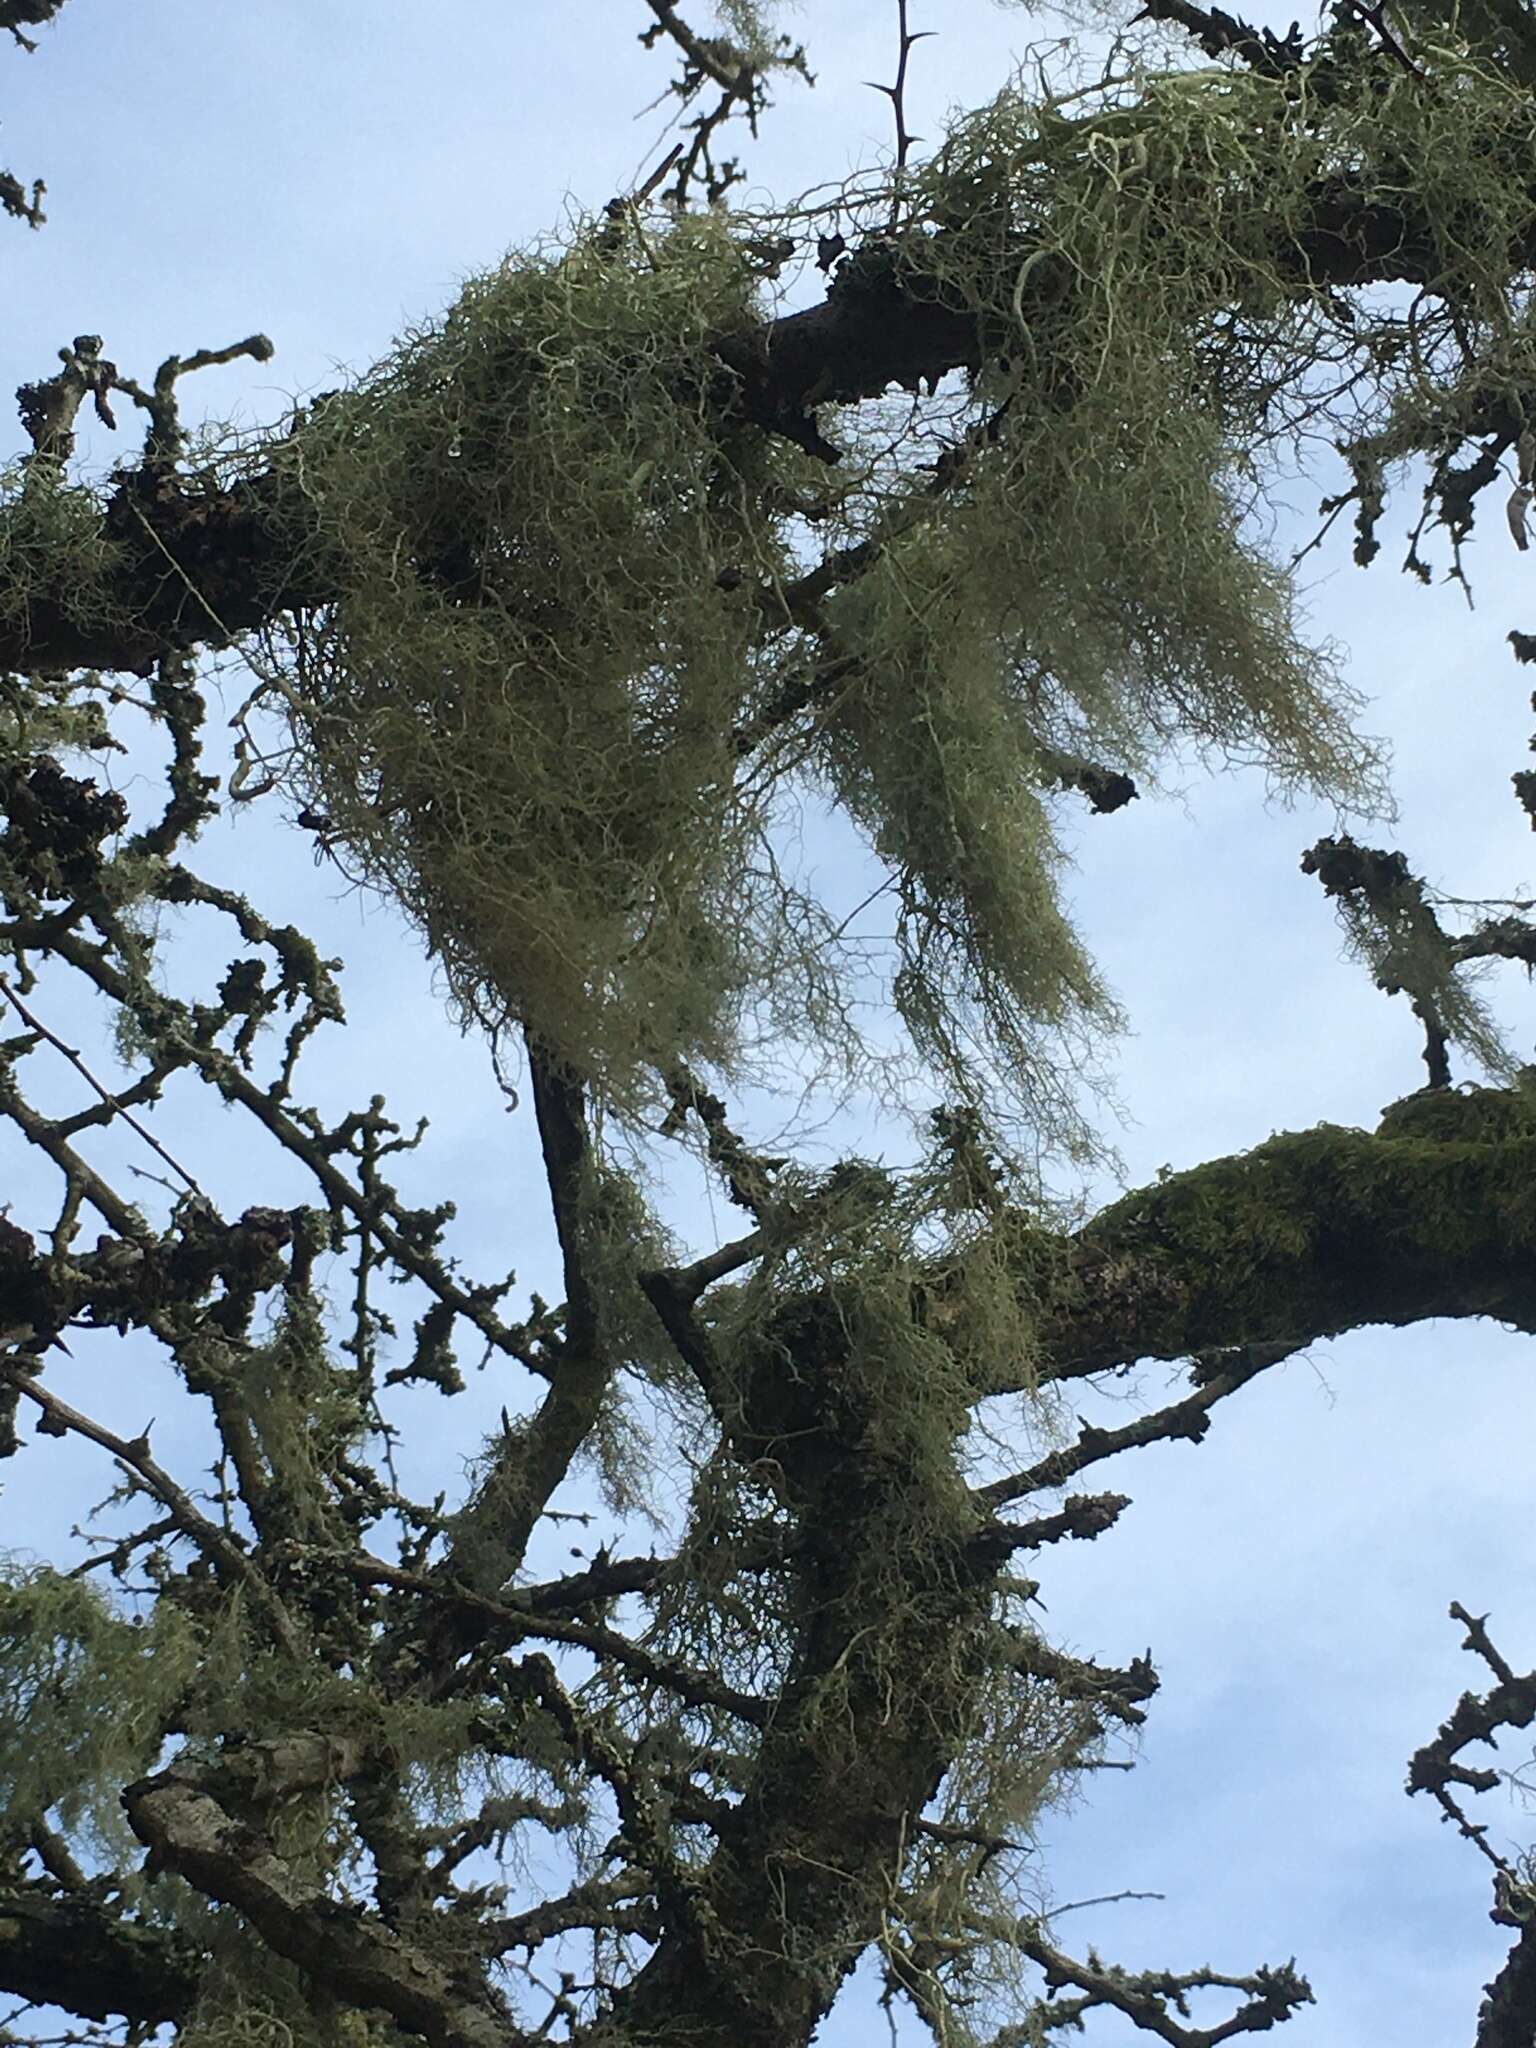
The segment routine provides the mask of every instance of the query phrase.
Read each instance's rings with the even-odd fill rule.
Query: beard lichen
[[[985,366],[947,422],[955,433],[994,421],[952,488],[860,446],[822,519],[830,538],[875,541],[866,572],[830,597],[811,634],[782,601],[803,549],[808,460],[742,418],[716,348],[761,320],[761,220],[608,221],[560,254],[523,256],[471,284],[441,326],[414,337],[357,388],[319,405],[280,454],[312,509],[336,599],[268,648],[296,723],[299,780],[338,838],[422,923],[465,1010],[521,1025],[631,1110],[677,1056],[731,1071],[753,1008],[809,987],[817,1022],[846,1022],[827,934],[767,855],[775,791],[810,774],[845,802],[899,879],[898,1000],[925,1051],[958,1072],[971,1024],[1017,1069],[1043,1029],[1112,1012],[1060,909],[1050,816],[1041,794],[1061,748],[1146,771],[1178,743],[1263,762],[1283,781],[1356,798],[1379,793],[1334,663],[1300,634],[1288,585],[1244,526],[1241,467],[1312,394],[1332,301],[1279,268],[1276,225],[1299,232],[1312,189],[1353,162],[1414,162],[1432,138],[1440,155],[1424,196],[1449,222],[1438,255],[1470,296],[1507,220],[1444,194],[1447,140],[1482,173],[1484,93],[1448,93],[1433,136],[1409,86],[1309,102],[1307,83],[1205,74],[1124,81],[1082,115],[1011,92],[959,125],[930,165],[903,181],[904,220],[885,253],[907,286],[975,314]],[[732,740],[830,646],[842,677],[754,753]]]
[[[0,635],[26,640],[39,602],[61,611],[67,622],[86,627],[112,621],[117,607],[106,594],[123,550],[103,525],[100,493],[86,483],[68,480],[52,467],[15,465],[0,469]]]
[[[0,1559],[0,1830],[7,1839],[23,1839],[52,1816],[93,1851],[116,1859],[131,1843],[118,1798],[120,1786],[152,1767],[168,1720],[198,1670],[199,1637],[188,1619],[163,1601],[138,1622],[116,1609],[85,1580]]]
[[[294,717],[302,787],[368,877],[394,893],[425,931],[465,1012],[494,1024],[513,1019],[621,1104],[657,1090],[653,1074],[680,1055],[730,1068],[742,1006],[794,950],[762,860],[763,791],[735,758],[731,735],[761,687],[759,592],[777,587],[790,561],[772,503],[786,463],[764,436],[728,420],[713,342],[752,321],[753,269],[726,226],[711,216],[653,234],[634,224],[586,234],[560,256],[527,255],[470,284],[440,329],[415,336],[358,387],[319,406],[280,456],[313,509],[336,599],[266,649]]]
[[[1427,71],[1386,62],[1347,23],[1275,70],[1153,71],[1128,59],[1083,90],[1013,87],[955,125],[931,160],[807,207],[656,219],[619,208],[559,249],[516,254],[352,387],[313,405],[288,436],[212,462],[229,483],[258,467],[294,518],[295,579],[329,598],[271,628],[255,654],[293,730],[290,780],[361,874],[393,895],[426,934],[464,1015],[528,1032],[630,1122],[666,1102],[662,1076],[679,1061],[741,1081],[804,1047],[848,1068],[877,1050],[855,1022],[870,967],[783,858],[788,803],[830,792],[886,862],[898,915],[882,945],[897,1009],[949,1093],[1020,1100],[1049,1141],[1072,1124],[1050,1049],[1116,1016],[1063,911],[1051,801],[1063,754],[1148,777],[1177,749],[1262,765],[1283,786],[1379,806],[1382,778],[1331,650],[1314,646],[1254,519],[1268,468],[1311,436],[1356,453],[1373,517],[1387,468],[1522,401],[1536,374],[1521,258],[1536,230],[1525,174],[1536,132],[1529,94],[1447,29],[1422,32]],[[892,401],[836,423],[846,459],[836,473],[748,414],[739,367],[767,322],[781,234],[833,215],[852,232],[833,298],[871,275],[974,322],[973,368],[893,421]],[[77,605],[109,581],[74,487],[13,484],[0,505],[0,618],[22,623],[43,576],[37,549],[78,554]],[[812,547],[842,569],[805,595]],[[1361,223],[1357,262],[1337,223]],[[1416,294],[1357,290],[1368,277]]]

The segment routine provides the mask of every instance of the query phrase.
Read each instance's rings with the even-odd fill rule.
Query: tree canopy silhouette
[[[768,8],[730,0],[705,27],[652,0],[643,39],[674,63],[681,138],[645,186],[488,270],[370,371],[258,434],[185,426],[182,378],[273,347],[263,335],[169,357],[144,381],[84,334],[17,397],[25,444],[0,481],[0,1118],[58,1183],[53,1216],[0,1217],[0,1456],[76,1434],[116,1467],[111,1526],[83,1565],[12,1561],[0,1576],[0,1990],[71,2014],[89,2039],[225,2044],[802,2048],[863,1956],[945,2048],[1023,2048],[1104,2009],[1181,2048],[1272,2027],[1312,1997],[1296,1965],[1132,1972],[1063,1950],[1033,1888],[1028,1826],[1148,1711],[1151,1658],[1113,1668],[1053,1644],[1034,1600],[1040,1551],[1109,1533],[1127,1501],[1077,1482],[1128,1445],[1204,1434],[1218,1405],[1312,1341],[1369,1325],[1476,1316],[1536,1331],[1536,1093],[1478,992],[1490,962],[1536,963],[1529,904],[1452,917],[1400,853],[1337,832],[1305,855],[1368,973],[1423,1026],[1426,1081],[1366,1132],[1323,1124],[1166,1177],[1085,1216],[1059,1187],[1107,1149],[1079,1076],[1117,1009],[1061,902],[1059,807],[1116,812],[1192,751],[1383,818],[1387,775],[1331,650],[1313,644],[1254,516],[1282,465],[1319,441],[1341,450],[1362,566],[1391,493],[1423,480],[1411,571],[1438,545],[1453,567],[1488,498],[1520,548],[1536,483],[1536,17],[1522,0],[1333,7],[1312,37],[1155,0],[1098,62],[1024,73],[918,154],[903,99],[917,32],[899,7],[894,155],[840,188],[747,209],[723,139],[810,72]],[[436,961],[453,1008],[530,1111],[564,1274],[558,1305],[463,1269],[444,1244],[452,1204],[412,1207],[389,1178],[413,1136],[378,1097],[330,1122],[304,1094],[308,1041],[344,1023],[336,963],[257,900],[198,873],[195,839],[221,802],[281,804],[322,857],[399,905]],[[1466,1801],[1499,1781],[1462,1752],[1536,1716],[1536,1694],[1472,1614],[1456,1611],[1490,1676],[1413,1758],[1411,1780],[1489,1856],[1511,1953],[1475,2022],[1479,2048],[1536,2041],[1536,1879],[1489,1847]],[[54,1350],[104,1330],[154,1341],[217,1433],[213,1480],[176,1471],[57,1394]],[[791,1070],[916,1106],[926,1151],[914,1171],[772,1153],[742,1117],[749,1089]],[[508,1405],[460,1498],[410,1499],[391,1460],[401,1387],[458,1394],[466,1349],[505,1375]],[[154,1132],[155,1103],[199,1082],[307,1179],[308,1200],[224,1213]],[[839,809],[879,861],[895,927],[876,965],[785,852],[786,818],[808,796]],[[581,1462],[657,1537],[543,1578],[532,1561]],[[692,1146],[741,1215],[741,1232],[700,1250],[668,1236],[648,1161]],[[1064,1388],[1151,1358],[1187,1367],[1187,1392],[1114,1428],[1062,1426]],[[165,745],[164,791],[135,809],[94,763],[147,719]],[[232,775],[205,761],[206,665],[218,656],[247,677]],[[168,909],[220,933],[228,964],[210,988],[187,983],[161,932]],[[122,1072],[107,1081],[50,1021],[63,1001],[112,1018]],[[96,1159],[109,1129],[154,1150],[160,1201],[129,1200]],[[143,440],[105,476],[74,460],[84,407]],[[30,1085],[42,1049],[69,1061],[74,1104]],[[42,187],[5,174],[0,207],[39,227]],[[62,3],[0,4],[18,42]],[[1225,1989],[1229,2016],[1197,2026],[1188,1994]],[[997,1396],[1033,1446],[997,1452]],[[417,1308],[404,1338],[382,1304],[391,1283]]]

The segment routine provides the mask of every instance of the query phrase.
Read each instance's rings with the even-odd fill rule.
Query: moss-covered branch
[[[191,1767],[174,1767],[126,1788],[124,1802],[131,1825],[160,1868],[179,1874],[211,1900],[237,1908],[275,1953],[308,1970],[334,1993],[366,2010],[381,2010],[437,2048],[513,2048],[525,2038],[491,1997],[472,1997],[450,1970],[379,1923],[351,1913],[294,1872],[259,1830],[232,1816],[203,1784],[204,1775]]]
[[[809,2039],[862,1952],[881,1935],[913,1822],[933,1798],[972,1714],[990,1630],[992,1561],[965,1552],[970,1510],[960,1497],[945,1507],[926,1492],[919,1468],[869,1463],[850,1446],[821,1440],[798,1446],[795,1493],[813,1473],[815,1544],[800,1561],[805,1612],[795,1653],[739,1803],[721,1817],[716,1851],[699,1875],[687,1912],[670,1912],[656,1950],[615,2004],[616,2040],[728,2039],[744,2048],[772,2048]]]
[[[1069,1243],[1068,1281],[1042,1328],[1048,1376],[1075,1377],[1152,1357],[1168,1359],[1251,1344],[1293,1347],[1372,1324],[1400,1325],[1437,1317],[1486,1317],[1536,1332],[1536,1101],[1524,1090],[1426,1091],[1392,1107],[1374,1134],[1333,1126],[1276,1136],[1247,1154],[1211,1161],[1126,1197],[1100,1214]]]
[[[59,560],[57,585],[35,582],[25,617],[0,617],[0,670],[55,673],[75,667],[138,671],[166,650],[223,645],[288,609],[324,601],[331,593],[304,549],[302,496],[259,476],[228,490],[160,475],[149,492],[143,478],[129,476],[110,499],[100,534],[114,545],[85,616],[73,564]],[[891,240],[878,235],[842,263],[821,303],[768,323],[730,323],[715,338],[714,355],[729,375],[721,396],[745,420],[830,462],[840,454],[816,422],[820,408],[857,406],[895,385],[916,392],[958,369],[974,374],[1018,346],[1019,329],[1047,343],[1056,322],[1064,279],[1046,241],[1033,244],[1021,226],[992,241],[991,259],[1012,302],[1013,322],[992,324],[955,282],[954,257],[966,230],[952,225]],[[1309,300],[1321,292],[1404,282],[1455,297],[1465,285],[1428,193],[1421,207],[1375,190],[1369,163],[1349,174],[1326,170],[1278,195],[1259,176],[1251,186],[1234,185],[1223,201],[1278,293]],[[1509,189],[1511,139],[1507,110],[1490,102],[1487,175],[1507,227],[1493,259],[1511,281],[1536,261],[1536,187]],[[1282,96],[1298,68],[1289,58],[1253,87]],[[1343,64],[1329,55],[1313,84],[1320,100],[1345,89],[1321,87]],[[1101,116],[1080,123],[1086,141]],[[1215,121],[1226,119],[1210,86]]]

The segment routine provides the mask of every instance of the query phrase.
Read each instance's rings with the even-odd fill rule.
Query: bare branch
[[[1092,1958],[1087,1963],[1071,1958],[1025,1923],[1015,1936],[1019,1948],[1042,1968],[1052,2004],[1049,2010],[1055,2027],[1099,2005],[1118,2010],[1142,2030],[1175,2048],[1211,2048],[1242,2033],[1264,2031],[1294,2016],[1301,2006],[1313,2002],[1313,1992],[1292,1963],[1264,1967],[1247,1976],[1231,1976],[1212,1971],[1132,1973]],[[1227,1988],[1243,1993],[1248,2001],[1226,2020],[1209,2029],[1184,2025],[1172,2015],[1188,2016],[1188,1993],[1206,1988]],[[1070,1988],[1081,1996],[1058,2002],[1053,1994]]]
[[[1210,1427],[1210,1412],[1215,1404],[1291,1354],[1293,1345],[1252,1346],[1207,1378],[1194,1394],[1110,1431],[1084,1423],[1076,1443],[1051,1453],[1024,1471],[978,1489],[977,1498],[990,1507],[1059,1486],[1089,1466],[1129,1449],[1171,1439],[1200,1443]],[[1050,1528],[1060,1517],[1025,1526],[1029,1529]],[[1104,1501],[1123,1505],[1122,1496],[1108,1495]],[[1027,1540],[1026,1530],[1019,1530],[1019,1540]]]
[[[7,1383],[42,1412],[40,1428],[53,1435],[75,1434],[107,1451],[138,1478],[150,1494],[171,1512],[177,1526],[226,1576],[244,1585],[271,1628],[275,1641],[296,1655],[301,1647],[294,1622],[252,1558],[229,1534],[202,1514],[191,1499],[152,1456],[148,1430],[133,1440],[125,1439],[103,1427],[44,1388],[33,1375],[30,1360],[24,1366],[0,1352],[0,1383]]]

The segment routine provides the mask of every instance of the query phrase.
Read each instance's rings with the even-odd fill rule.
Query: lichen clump
[[[494,1023],[511,1017],[623,1099],[645,1070],[684,1055],[729,1065],[741,1000],[779,951],[752,851],[761,827],[759,795],[740,775],[731,735],[758,688],[758,590],[774,588],[788,561],[772,499],[783,458],[764,437],[728,420],[712,341],[754,319],[752,268],[722,222],[703,218],[654,237],[631,227],[590,233],[559,256],[525,255],[469,285],[441,328],[415,336],[358,387],[320,406],[283,457],[315,509],[337,598],[276,651],[291,694],[306,789],[368,876],[395,894],[424,929],[464,1010]]]
[[[52,1814],[99,1853],[121,1852],[129,1840],[117,1795],[122,1784],[152,1768],[168,1713],[197,1670],[198,1646],[194,1630],[169,1603],[159,1602],[141,1626],[115,1611],[91,1584],[0,1556],[0,1825],[20,1840]]]
[[[327,602],[267,649],[298,737],[297,780],[339,842],[423,927],[465,1014],[527,1029],[623,1112],[656,1104],[679,1060],[742,1077],[755,1041],[851,1051],[850,1006],[868,997],[813,889],[780,868],[785,797],[830,793],[882,857],[892,878],[887,994],[951,1097],[1023,1095],[1043,1126],[1070,1122],[1041,1044],[1114,1012],[1062,909],[1050,797],[1074,760],[1151,778],[1172,749],[1262,765],[1280,785],[1380,807],[1383,782],[1330,649],[1315,647],[1253,520],[1267,463],[1321,428],[1377,473],[1414,445],[1438,445],[1471,361],[1507,393],[1536,372],[1511,249],[1533,224],[1514,169],[1536,138],[1530,102],[1461,49],[1437,50],[1434,81],[1381,65],[1346,27],[1289,70],[1116,73],[1085,94],[1008,92],[956,125],[931,162],[842,202],[857,235],[832,294],[880,283],[970,316],[978,342],[965,383],[918,395],[895,433],[891,403],[834,422],[845,457],[834,471],[754,418],[720,348],[762,328],[766,239],[828,210],[648,221],[627,210],[471,283],[442,325],[414,336],[355,389],[321,403],[275,458],[303,499]],[[1402,275],[1436,278],[1412,314],[1307,268],[1309,237],[1326,238],[1330,191],[1398,225]],[[810,559],[843,565],[807,582]]]

